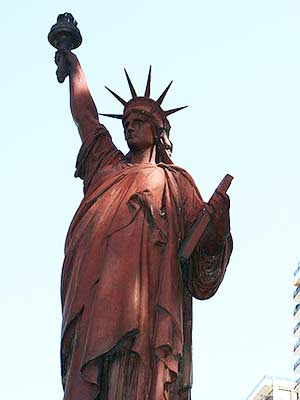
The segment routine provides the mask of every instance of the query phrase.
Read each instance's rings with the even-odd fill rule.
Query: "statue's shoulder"
[[[171,164],[159,163],[158,166],[162,167],[166,171],[167,171],[172,174],[180,186],[184,185],[190,185],[196,188],[197,188],[196,184],[194,180],[187,170],[177,165],[173,164]]]

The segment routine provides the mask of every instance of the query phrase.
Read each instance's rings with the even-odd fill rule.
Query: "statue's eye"
[[[134,126],[140,128],[142,126],[143,122],[141,119],[136,119],[134,122]]]

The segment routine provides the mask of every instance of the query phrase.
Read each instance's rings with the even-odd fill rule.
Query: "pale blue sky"
[[[189,108],[171,117],[174,161],[188,170],[195,179],[204,198],[208,199],[221,178],[228,172],[235,177],[230,191],[232,206],[232,225],[235,247],[225,280],[216,296],[208,301],[194,303],[194,399],[217,399],[244,400],[264,374],[293,377],[292,296],[293,272],[300,258],[299,235],[300,53],[300,2],[295,0],[244,0],[128,1],[30,1],[5,3],[1,10],[1,120],[2,142],[1,151],[2,193],[1,200],[2,220],[0,236],[2,278],[0,283],[2,328],[0,332],[0,398],[12,400],[53,400],[62,398],[59,361],[60,324],[60,276],[65,235],[72,217],[82,197],[82,182],[73,178],[74,166],[80,142],[69,111],[68,84],[59,85],[55,78],[54,50],[47,41],[47,35],[59,12],[70,11],[78,21],[84,42],[77,51],[100,112],[121,112],[120,106],[104,88],[106,84],[124,97],[130,98],[122,67],[127,68],[139,93],[143,92],[149,65],[153,67],[153,97],[158,96],[172,78],[174,82],[164,104],[167,109],[188,104]],[[104,120],[118,146],[125,149],[120,121]]]

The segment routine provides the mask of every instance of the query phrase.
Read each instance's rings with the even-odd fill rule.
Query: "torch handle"
[[[58,68],[57,67],[56,73],[57,79],[59,83],[63,83],[64,82],[66,77],[68,76],[69,72],[67,71],[67,67],[65,57],[61,56],[63,55],[58,55],[60,56],[55,61]]]
[[[64,82],[66,77],[68,76],[70,71],[69,70],[68,64],[66,60],[65,56],[61,50],[70,50],[69,41],[65,40],[67,41],[62,41],[59,45],[57,54],[55,58],[55,62],[58,68],[57,69],[56,73],[57,79],[59,83],[63,83]]]

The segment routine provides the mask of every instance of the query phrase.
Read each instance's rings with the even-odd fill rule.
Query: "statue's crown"
[[[132,97],[129,101],[126,101],[117,94],[107,87],[106,88],[124,107],[123,114],[99,114],[105,116],[120,119],[124,119],[132,112],[136,112],[143,113],[147,115],[152,118],[157,126],[164,129],[169,133],[170,127],[169,120],[166,118],[170,115],[187,107],[187,106],[180,107],[165,111],[160,107],[172,83],[172,80],[170,83],[162,93],[157,100],[150,99],[151,79],[151,67],[150,65],[146,87],[145,91],[144,96],[137,96],[135,89],[132,83],[126,70],[124,68],[125,73]]]

